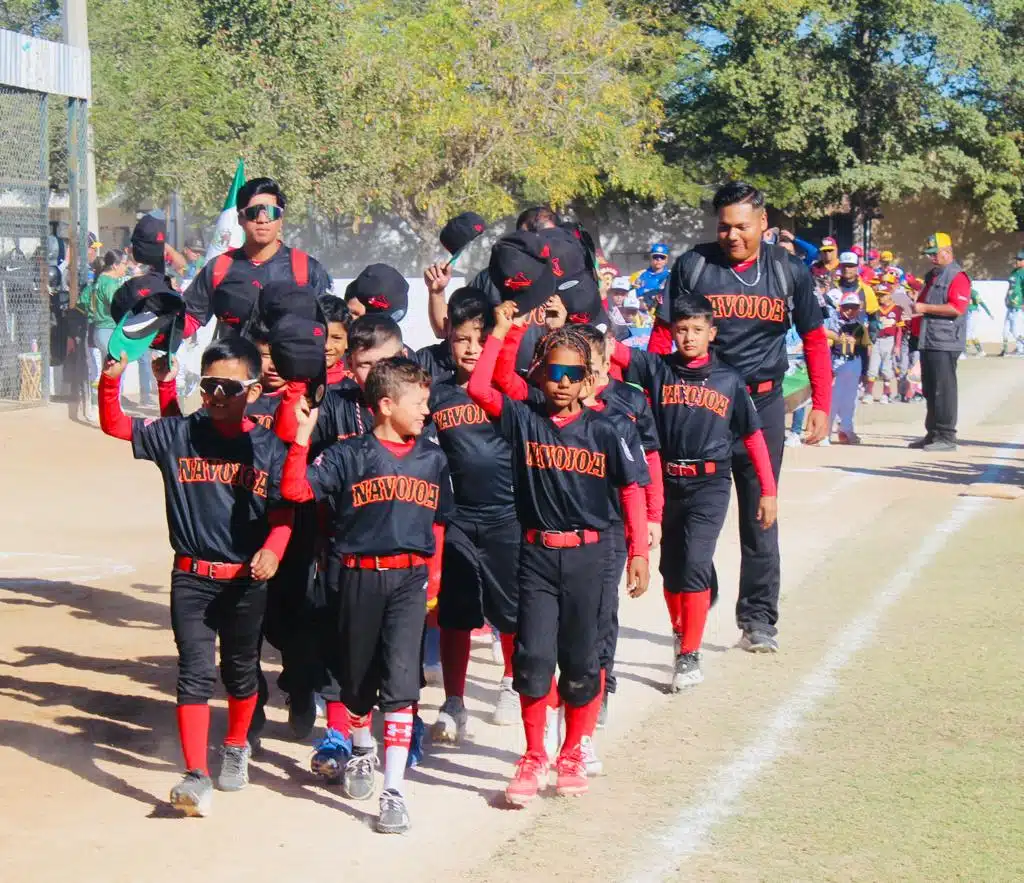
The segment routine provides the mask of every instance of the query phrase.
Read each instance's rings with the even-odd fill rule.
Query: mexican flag
[[[243,244],[244,234],[237,220],[236,197],[245,182],[244,160],[239,159],[233,180],[225,201],[222,211],[216,223],[216,228],[206,255],[206,262],[210,261],[220,254],[234,248],[239,248]]]

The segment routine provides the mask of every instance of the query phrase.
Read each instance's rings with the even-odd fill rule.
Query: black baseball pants
[[[717,542],[722,529],[728,508],[731,490],[730,476],[726,471],[711,475],[673,482],[666,490],[665,506],[662,524],[663,529],[659,569],[663,579],[663,588],[672,593],[704,591],[711,588],[714,571],[713,561]]]
[[[353,714],[361,716],[370,712],[375,705],[384,713],[408,707],[419,700],[421,677],[421,643],[425,625],[427,568],[421,566],[410,569],[381,571],[341,568],[338,587],[336,633],[329,655],[332,673],[339,684],[340,699]]]
[[[600,641],[599,661],[601,669],[605,671],[605,693],[615,693],[617,685],[614,669],[614,663],[619,627],[618,617],[619,603],[619,588],[628,557],[625,529],[622,524],[614,524],[609,530],[609,559],[603,582],[599,625]]]
[[[438,601],[438,625],[444,629],[470,631],[482,627],[485,619],[503,634],[515,634],[518,612],[519,557],[523,531],[517,518],[492,523],[471,523],[450,521],[446,528],[442,565],[441,590]]]
[[[737,626],[742,630],[757,630],[775,636],[781,578],[778,525],[764,531],[757,519],[761,490],[753,465],[741,440],[737,440],[733,450],[732,473],[736,489],[741,553],[739,592],[736,609]],[[785,443],[785,404],[781,384],[770,393],[752,397],[760,418],[776,482],[779,480]]]
[[[931,440],[955,443],[957,432],[958,406],[958,390],[957,369],[959,353],[943,351],[920,349],[920,356],[922,389],[926,402],[926,412],[925,427],[927,437]]]
[[[171,617],[173,633],[178,652],[177,704],[205,704],[213,695],[215,684],[215,647],[218,636],[220,640],[220,672],[227,693],[232,697],[241,699],[257,694],[259,647],[267,598],[267,583],[246,580],[218,581],[174,570],[171,580]]]
[[[600,617],[606,569],[609,563],[611,543],[607,531],[597,543],[566,549],[551,549],[523,542],[520,557],[520,584],[518,626],[514,659],[514,689],[522,695],[539,699],[549,693],[556,666],[559,670],[558,691],[567,704],[578,707],[586,705],[598,695],[600,688]]]

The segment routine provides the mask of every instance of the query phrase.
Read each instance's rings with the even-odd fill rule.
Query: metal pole
[[[87,6],[86,0],[65,0],[63,14],[64,41],[70,45],[85,50],[89,50]],[[86,136],[86,157],[84,165],[87,196],[86,224],[87,230],[99,235],[98,204],[96,194],[95,164],[92,146],[93,142],[91,127],[89,127]],[[86,102],[82,101],[83,118],[87,120]]]

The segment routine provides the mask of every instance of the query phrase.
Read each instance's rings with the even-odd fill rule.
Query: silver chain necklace
[[[761,278],[761,273],[760,258],[761,250],[759,248],[756,260],[757,273],[755,279],[751,282],[745,281],[735,270],[731,264],[729,267],[730,271],[741,284],[747,287],[755,287],[759,282]]]

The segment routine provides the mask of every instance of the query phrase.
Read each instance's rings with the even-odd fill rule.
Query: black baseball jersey
[[[445,381],[455,377],[457,371],[448,341],[443,341],[422,348],[415,353],[414,360],[431,375],[432,381],[436,383]]]
[[[699,244],[693,251],[683,255],[673,266],[669,284],[670,300],[687,293],[705,295],[713,304],[718,332],[712,348],[724,363],[735,369],[748,384],[770,381],[780,382],[788,367],[785,336],[791,322],[801,336],[822,325],[822,315],[809,271],[803,262],[776,246],[762,245],[759,263],[738,273],[728,264],[718,244]],[[706,262],[691,293],[688,274],[699,254]],[[788,273],[789,279],[779,278]]]
[[[450,474],[446,457],[436,443],[421,436],[405,456],[395,456],[372,432],[329,446],[306,471],[316,500],[331,500],[334,511],[333,553],[378,556],[412,553],[429,556],[434,554],[433,524],[447,522],[454,505]]]
[[[249,300],[255,310],[261,288],[272,282],[291,282],[295,280],[290,248],[282,245],[270,259],[261,264],[255,264],[248,260],[240,249],[230,253],[233,258],[226,274],[217,289],[232,299]],[[213,316],[213,274],[216,260],[209,260],[184,293],[187,311],[205,324]],[[333,287],[330,276],[319,262],[310,256],[308,260],[308,284],[317,296],[330,293]]]
[[[265,392],[253,403],[247,406],[245,414],[265,429],[273,429],[275,416],[285,394],[285,386],[273,392]]]
[[[286,447],[273,432],[258,426],[231,439],[221,435],[203,411],[187,417],[171,417],[153,420],[133,419],[132,440],[134,457],[157,463],[163,477],[170,543],[175,553],[213,562],[238,563],[249,561],[262,546],[269,532],[268,508],[281,503],[280,482]]]
[[[746,437],[760,428],[760,420],[743,380],[738,373],[713,354],[706,366],[692,369],[685,367],[680,355],[661,356],[632,348],[626,379],[647,389],[660,441],[663,461],[694,460],[723,462],[729,460],[736,437]]]
[[[456,509],[453,519],[463,521],[495,521],[513,516],[515,507],[510,446],[497,425],[470,397],[466,391],[452,378],[433,385],[429,402],[432,422],[438,443],[448,459],[454,491]]]
[[[328,390],[319,406],[317,423],[310,441],[310,450],[314,457],[336,441],[341,441],[370,432],[373,428],[373,417],[363,398],[362,391],[354,379],[348,378],[335,387]]]
[[[610,378],[608,383],[595,398],[605,404],[605,414],[611,418],[621,414],[634,424],[644,453],[648,453],[660,450],[660,444],[651,407],[642,391],[626,383]]]
[[[646,466],[637,443],[635,452],[610,419],[586,407],[561,429],[548,415],[544,405],[532,402],[516,402],[504,396],[500,426],[511,446],[517,509],[523,528],[560,531],[584,529],[605,530],[618,520],[612,501],[613,489],[645,482]]]

